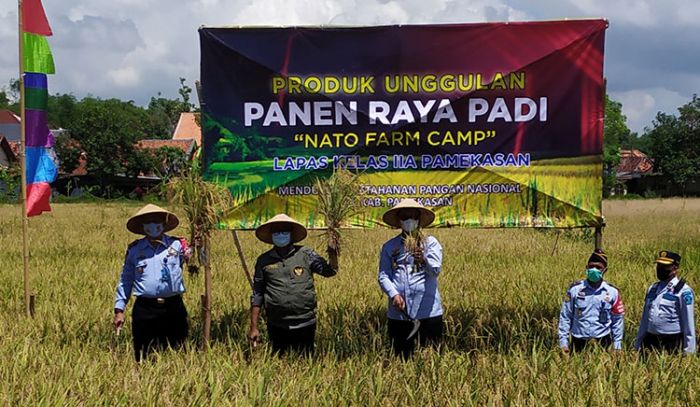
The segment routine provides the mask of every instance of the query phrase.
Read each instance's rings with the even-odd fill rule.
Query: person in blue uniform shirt
[[[121,330],[125,320],[124,311],[131,295],[136,296],[132,313],[132,330],[135,358],[139,362],[153,350],[168,347],[179,347],[186,339],[188,332],[187,312],[181,296],[185,291],[182,266],[191,253],[185,240],[164,234],[178,226],[179,220],[173,213],[149,203],[128,220],[127,229],[134,234],[145,235],[129,244],[115,295],[113,324],[116,330]]]
[[[635,349],[675,352],[682,351],[687,354],[695,353],[696,341],[694,313],[694,292],[685,281],[677,277],[682,257],[676,253],[664,250],[660,252],[656,261],[656,274],[658,281],[652,284],[647,290],[643,311],[638,332],[635,341]]]
[[[561,307],[558,329],[559,345],[564,352],[581,350],[589,344],[596,343],[604,347],[612,346],[614,350],[622,350],[622,344],[624,328],[624,307],[619,290],[607,282],[603,278],[608,269],[608,260],[606,255],[601,249],[597,249],[589,257],[586,267],[586,278],[572,284],[567,291]]]
[[[412,199],[404,199],[383,215],[383,220],[387,225],[401,229],[401,233],[385,243],[381,249],[378,276],[379,285],[388,298],[388,331],[395,355],[405,358],[411,356],[415,349],[417,338],[422,346],[431,345],[435,346],[441,343],[444,331],[442,302],[438,288],[438,280],[442,267],[442,247],[435,237],[423,234],[421,229],[430,225],[435,217],[433,212]],[[419,331],[409,338],[414,326],[413,320],[420,320]]]

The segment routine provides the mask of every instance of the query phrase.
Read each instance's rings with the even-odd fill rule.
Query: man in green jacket
[[[283,353],[293,350],[308,354],[313,351],[316,326],[316,297],[313,274],[319,274],[325,277],[331,277],[337,273],[338,263],[336,254],[330,253],[330,264],[311,248],[293,244],[303,240],[308,234],[304,226],[285,214],[278,214],[256,229],[256,237],[266,243],[273,244],[273,248],[259,256],[256,263],[251,301],[251,324],[247,339],[255,346],[259,343],[260,335],[257,326],[261,308],[265,306],[268,334],[274,353]]]

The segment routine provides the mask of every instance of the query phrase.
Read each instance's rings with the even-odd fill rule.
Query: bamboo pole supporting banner
[[[25,309],[26,316],[34,317],[34,312],[33,299],[30,292],[29,277],[29,230],[27,211],[27,189],[26,166],[26,155],[25,104],[24,66],[22,32],[23,34],[22,19],[22,0],[18,0],[18,39],[19,61],[20,113],[21,120],[20,127],[21,132],[20,145],[21,198],[23,245],[23,274]]]
[[[253,281],[245,259],[237,232],[238,231],[233,228],[232,233],[235,245],[245,274],[249,283],[252,291],[253,288]]]
[[[211,277],[210,250],[210,236],[204,236],[203,248],[205,255],[204,267],[205,269],[205,291],[202,297],[202,309],[204,317],[203,324],[203,344],[206,349],[210,346],[211,330],[211,320],[212,322],[211,313],[211,290],[212,286]]]
[[[204,258],[205,278],[205,290],[204,295],[201,296],[201,303],[203,319],[203,344],[206,349],[210,346],[211,332],[211,323],[212,319],[211,310],[212,299],[211,292],[212,285],[211,278],[210,249],[210,238],[208,235],[204,237],[203,250],[205,254]],[[199,81],[194,81],[201,112],[204,110],[204,105],[201,90],[201,86]],[[203,156],[199,159],[203,160]]]
[[[602,233],[603,227],[599,226],[595,228],[595,249],[602,249],[603,239],[603,237]]]

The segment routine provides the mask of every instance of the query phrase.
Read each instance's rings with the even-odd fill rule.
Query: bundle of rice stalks
[[[409,233],[405,233],[403,244],[404,244],[404,249],[407,253],[411,253],[414,256],[422,252],[422,246],[424,239],[423,233],[421,229],[417,229]],[[418,271],[418,266],[414,261],[412,271],[414,273]]]
[[[324,234],[327,239],[327,250],[329,255],[340,255],[341,249],[341,234],[340,229],[347,224],[348,220],[361,212],[362,208],[360,198],[360,192],[359,175],[343,168],[339,168],[334,170],[333,174],[326,180],[317,179],[315,183],[315,187],[317,191],[319,203],[318,211],[324,218],[327,229]]]
[[[206,250],[212,230],[216,228],[226,210],[232,206],[233,202],[230,192],[223,186],[207,182],[202,178],[201,169],[196,159],[192,167],[181,176],[173,179],[167,184],[170,200],[181,207],[187,219],[190,241],[195,254],[196,262],[189,261],[188,269],[194,271],[206,262]]]

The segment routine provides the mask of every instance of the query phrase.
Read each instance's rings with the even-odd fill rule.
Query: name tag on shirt
[[[663,293],[665,294],[661,297],[666,300],[675,301],[677,297],[670,293]]]

